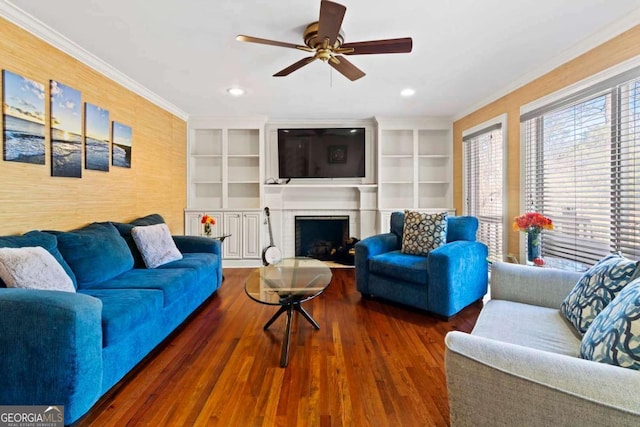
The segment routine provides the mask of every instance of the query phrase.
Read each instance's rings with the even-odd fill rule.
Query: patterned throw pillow
[[[584,359],[600,362],[633,369],[640,370],[640,279],[636,279],[625,287],[615,299],[596,317],[582,339],[580,350],[580,356]]]
[[[563,302],[561,306],[561,312],[572,324],[580,334],[584,334],[594,320],[625,286],[638,276],[639,270],[639,263],[625,258],[615,253],[604,258],[586,272]]]
[[[405,213],[402,244],[401,252],[406,254],[427,255],[430,251],[439,247],[446,243],[447,226],[447,212],[437,213],[422,213],[407,210]]]

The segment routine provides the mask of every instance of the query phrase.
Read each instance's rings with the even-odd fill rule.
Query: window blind
[[[625,256],[635,259],[640,259],[640,217],[638,211],[640,204],[640,165],[637,159],[640,153],[640,70],[635,68],[635,78],[622,82],[620,76],[582,91],[580,97],[574,96],[522,116],[521,120],[525,135],[525,211],[537,211],[551,218],[555,225],[554,230],[544,232],[542,238],[542,256],[591,265],[608,253],[619,251]],[[625,72],[624,77],[628,80],[630,75]]]
[[[466,210],[467,214],[477,217],[479,221],[478,240],[486,244],[489,251],[489,259],[493,261],[503,261],[503,226],[504,222],[503,213],[503,151],[502,124],[498,123],[463,137],[465,161],[465,170]]]

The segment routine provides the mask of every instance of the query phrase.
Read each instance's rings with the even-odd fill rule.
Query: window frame
[[[464,142],[464,138],[475,133],[481,132],[496,125],[500,125],[500,130],[502,134],[502,156],[503,160],[502,169],[502,245],[503,250],[502,257],[503,262],[509,255],[508,239],[510,227],[510,222],[508,216],[508,168],[508,115],[504,113],[486,121],[462,131],[462,172],[463,186],[462,190],[463,215],[469,215],[467,199],[469,195],[467,191],[468,183],[467,170],[469,166]]]
[[[521,213],[525,212],[527,208],[526,203],[527,197],[525,185],[526,185],[526,164],[527,160],[526,141],[527,136],[523,116],[531,116],[538,110],[549,109],[554,110],[550,106],[557,104],[565,103],[568,105],[572,102],[586,99],[588,91],[594,88],[602,85],[611,80],[616,80],[640,67],[640,56],[638,56],[622,62],[584,79],[563,88],[557,91],[533,101],[520,107],[520,176],[519,205]],[[526,259],[526,240],[524,233],[520,233],[519,240],[519,259],[523,260]]]

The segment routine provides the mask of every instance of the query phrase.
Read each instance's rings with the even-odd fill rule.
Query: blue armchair
[[[482,243],[476,242],[477,218],[468,216],[451,216],[447,218],[447,243],[424,256],[405,254],[401,252],[404,217],[403,212],[393,212],[391,218],[391,232],[365,238],[355,245],[355,268],[357,289],[362,295],[378,297],[422,309],[447,318],[454,315],[467,306],[481,299],[487,292],[488,276],[487,247]]]

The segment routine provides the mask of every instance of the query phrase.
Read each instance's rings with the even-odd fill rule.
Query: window
[[[608,253],[618,251],[632,259],[640,259],[640,131],[640,68],[635,68],[620,75],[608,79],[555,102],[522,115],[521,119],[524,136],[525,183],[524,188],[525,210],[540,212],[553,219],[555,230],[543,232],[542,243],[543,256],[551,259],[566,260],[591,265]]]
[[[503,127],[504,115],[501,122],[495,123],[496,119],[483,124],[463,133],[464,170],[465,214],[477,217],[479,221],[478,240],[484,243],[488,246],[490,261],[502,261],[504,254],[504,219],[503,208],[505,204],[504,195],[504,160]]]

